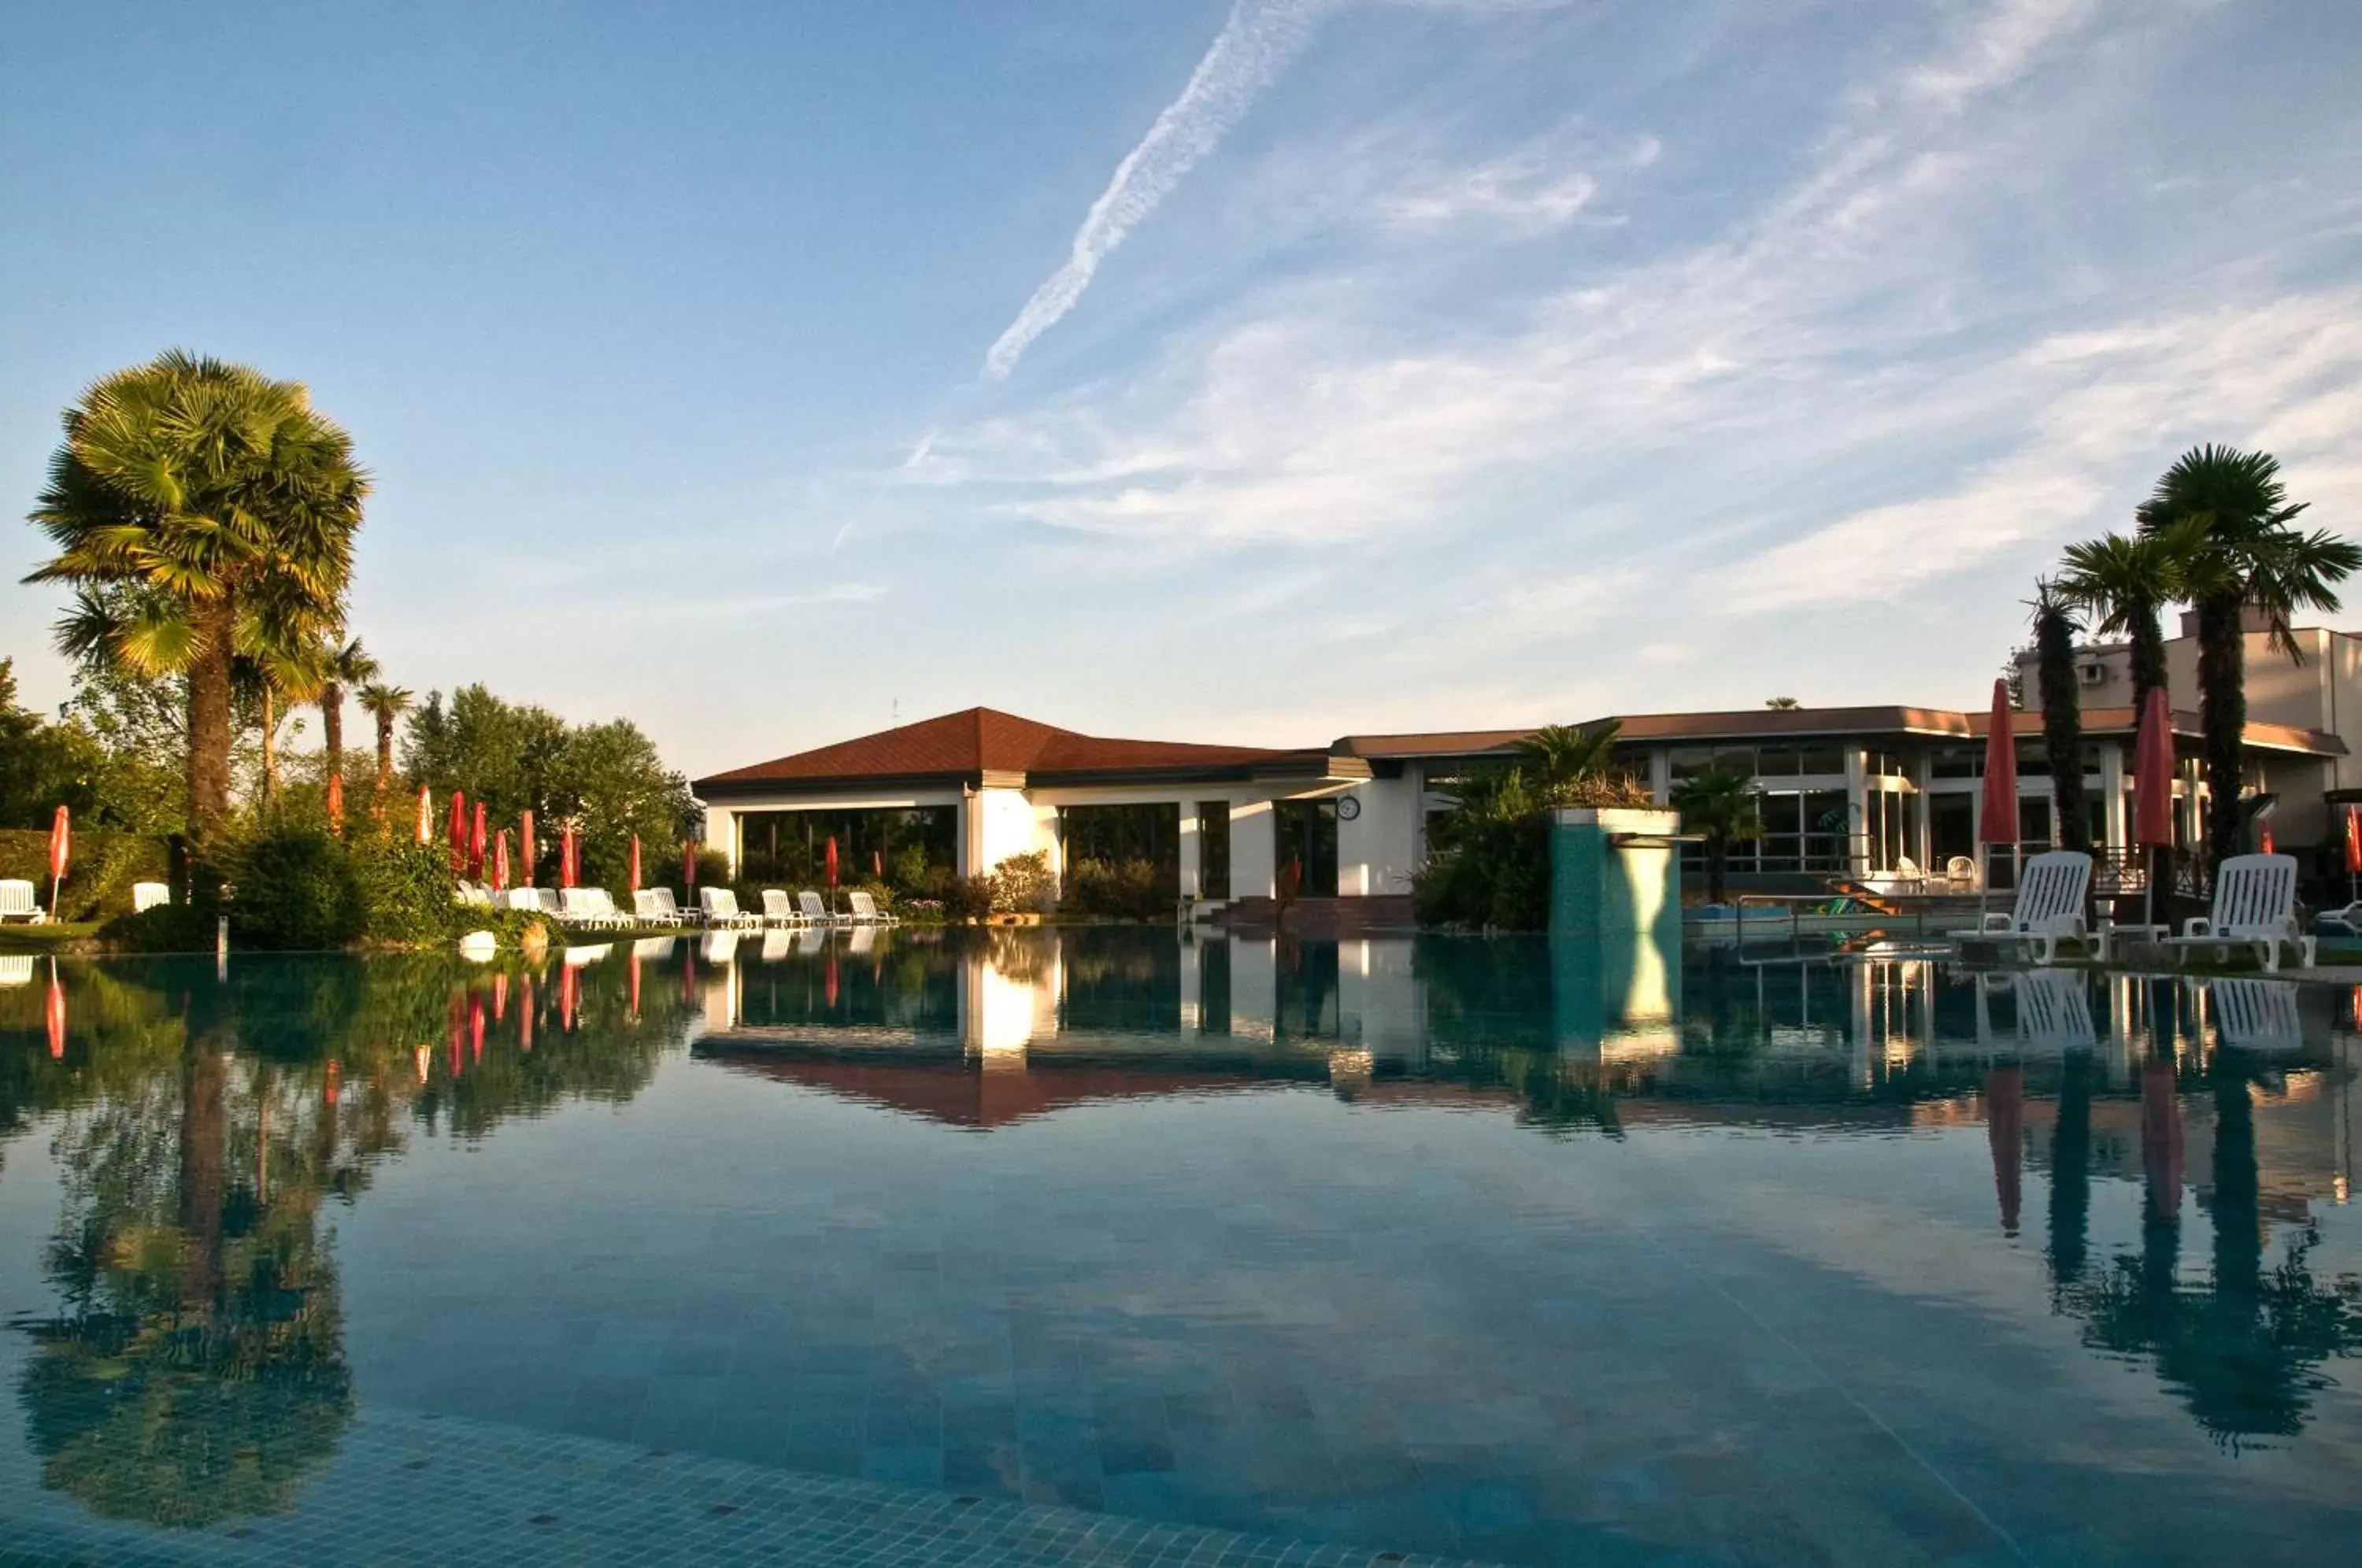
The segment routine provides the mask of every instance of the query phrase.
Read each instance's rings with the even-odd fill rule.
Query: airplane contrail
[[[1339,0],[1237,0],[1232,12],[1178,96],[1163,110],[1143,138],[1123,159],[1075,235],[1069,259],[1037,289],[985,356],[984,373],[995,381],[1007,375],[1032,343],[1072,309],[1089,284],[1099,265],[1242,117],[1257,95],[1307,43],[1323,15]]]

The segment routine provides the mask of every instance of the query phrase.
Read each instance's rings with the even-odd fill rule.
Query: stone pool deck
[[[452,1418],[366,1413],[355,1422],[332,1460],[302,1484],[297,1505],[287,1514],[170,1531],[99,1518],[22,1470],[0,1477],[0,1568],[105,1563],[111,1568],[181,1568],[185,1565],[702,1563],[971,1565],[975,1568],[1448,1568],[1456,1560],[1330,1543],[1291,1540],[801,1473]]]

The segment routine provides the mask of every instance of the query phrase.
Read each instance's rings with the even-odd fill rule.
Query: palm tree
[[[2063,597],[2046,581],[2038,585],[2034,621],[2045,747],[2049,767],[2059,844],[2067,849],[2090,852],[2089,819],[2083,789],[2079,691],[2075,666],[2074,639],[2080,628]]]
[[[363,706],[373,716],[376,726],[378,770],[376,788],[381,793],[387,788],[393,775],[393,754],[396,724],[400,717],[413,704],[414,693],[408,690],[372,680],[360,688],[358,695]]]
[[[2250,611],[2261,618],[2272,649],[2301,659],[2290,620],[2299,610],[2337,611],[2336,584],[2362,566],[2362,547],[2323,531],[2304,533],[2290,525],[2305,505],[2289,502],[2275,458],[2208,444],[2187,452],[2162,476],[2139,515],[2143,533],[2175,540],[2179,585],[2197,614],[2202,725],[2209,794],[2208,849],[2216,861],[2236,853],[2245,822],[2240,802],[2246,707],[2244,671],[2246,623]]]
[[[332,640],[322,649],[323,679],[317,698],[322,715],[325,758],[328,777],[342,778],[343,712],[348,688],[365,688],[381,674],[378,661],[365,650],[358,636],[338,645]]]
[[[299,604],[326,622],[339,620],[369,480],[354,461],[349,436],[314,409],[302,383],[272,381],[252,369],[175,350],[97,381],[64,416],[65,434],[32,517],[58,551],[26,580],[70,582],[85,591],[58,630],[65,652],[103,658],[145,676],[187,675],[189,819],[201,840],[216,829],[229,810],[232,678],[242,613]]]
[[[1612,720],[1587,728],[1558,724],[1547,725],[1517,742],[1514,749],[1533,769],[1533,782],[1545,791],[1606,777],[1613,769],[1618,725]]]
[[[1784,696],[1780,696],[1765,700],[1765,706],[1769,711],[1798,711],[1802,705],[1797,698]]]
[[[2168,686],[2165,644],[2160,620],[2163,605],[2180,597],[2178,563],[2193,551],[2203,530],[2182,525],[2162,531],[2145,531],[2130,536],[2114,534],[2067,547],[2064,571],[2051,583],[2052,593],[2067,605],[2092,615],[2092,630],[2101,635],[2122,636],[2128,642],[2136,721],[2146,711],[2150,690]]]
[[[1680,812],[1683,830],[1702,835],[1706,852],[1710,901],[1719,904],[1726,897],[1728,856],[1731,845],[1760,838],[1762,828],[1758,797],[1748,776],[1735,769],[1707,767],[1674,787],[1672,801]]]

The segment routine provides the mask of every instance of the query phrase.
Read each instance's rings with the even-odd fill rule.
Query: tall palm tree
[[[1720,904],[1725,899],[1730,845],[1760,838],[1762,828],[1758,798],[1748,776],[1735,769],[1709,767],[1697,772],[1674,788],[1672,801],[1681,814],[1683,829],[1700,834],[1705,842],[1710,900]]]
[[[378,771],[376,788],[381,793],[388,787],[393,775],[393,754],[396,725],[402,714],[413,704],[414,694],[411,690],[373,680],[360,688],[358,696],[365,709],[372,714],[376,727]]]
[[[2074,638],[2080,628],[2065,599],[2046,581],[2038,585],[2034,617],[2037,672],[2046,753],[2050,770],[2058,841],[2062,847],[2088,853],[2091,846],[2082,765],[2079,689],[2075,667]]]
[[[2161,477],[2139,516],[2143,533],[2177,540],[2179,585],[2197,614],[2202,722],[2210,801],[2207,846],[2216,861],[2237,852],[2245,818],[2240,802],[2246,712],[2244,657],[2246,616],[2252,610],[2262,621],[2273,649],[2301,659],[2290,622],[2301,609],[2333,613],[2340,607],[2334,585],[2362,567],[2362,547],[2321,530],[2307,534],[2290,525],[2305,504],[2290,502],[2272,456],[2208,444],[2187,452]]]
[[[2169,684],[2161,613],[2165,604],[2180,597],[2178,564],[2194,550],[2203,531],[2186,523],[2128,536],[2111,534],[2066,547],[2065,569],[2051,583],[2052,592],[2067,604],[2092,616],[2092,629],[2101,635],[2122,636],[2128,642],[2136,721],[2146,711],[2149,692]]]
[[[322,650],[323,679],[317,699],[322,714],[325,757],[328,777],[341,778],[342,770],[344,704],[348,689],[367,687],[382,673],[378,661],[366,651],[358,636],[337,645],[333,638]]]
[[[297,602],[325,621],[338,620],[370,480],[355,462],[349,436],[313,408],[305,387],[243,367],[176,350],[95,382],[64,415],[65,439],[54,457],[33,518],[58,551],[26,580],[67,582],[87,590],[58,629],[66,652],[100,655],[144,675],[187,675],[187,786],[191,823],[202,841],[229,811],[232,677],[241,612]],[[110,622],[85,613],[112,605],[132,612]]]

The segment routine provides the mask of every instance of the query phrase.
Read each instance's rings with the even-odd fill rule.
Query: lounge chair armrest
[[[2014,918],[2011,914],[2003,912],[1989,912],[1980,917],[1979,931],[1986,933],[2006,933],[2012,929]]]
[[[2213,934],[2213,925],[2210,917],[2190,917],[2185,922],[2183,935],[2185,940],[2201,939]]]

